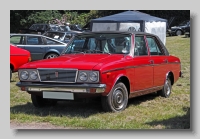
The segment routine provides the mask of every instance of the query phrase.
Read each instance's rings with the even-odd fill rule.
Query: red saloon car
[[[181,76],[181,63],[178,57],[170,55],[166,48],[158,37],[154,35],[141,32],[84,32],[73,37],[73,39],[68,43],[67,47],[63,50],[62,55],[54,59],[50,59],[33,62],[21,66],[18,72],[20,81],[16,85],[21,88],[22,91],[27,91],[31,96],[32,102],[35,107],[41,107],[47,104],[55,104],[59,100],[75,100],[79,98],[94,97],[101,97],[101,101],[103,110],[113,112],[123,111],[127,106],[129,98],[144,95],[150,93],[156,92],[164,97],[170,97],[172,86]]]
[[[16,46],[12,44],[10,44],[10,81],[12,77],[12,73],[15,72],[17,72],[19,67],[24,64],[30,61],[31,61],[31,55],[29,51],[19,48]]]

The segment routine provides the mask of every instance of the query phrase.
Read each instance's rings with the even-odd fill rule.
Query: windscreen
[[[64,50],[62,54],[79,53],[101,53],[120,54],[127,54],[130,52],[131,40],[131,35],[117,34],[91,34],[93,35],[89,35],[75,36],[71,42],[69,42],[68,46]]]

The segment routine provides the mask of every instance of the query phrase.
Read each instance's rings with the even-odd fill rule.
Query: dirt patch
[[[49,123],[34,123],[36,122],[28,123],[21,123],[13,122],[14,121],[10,122],[10,129],[76,129],[74,128],[69,127],[57,126],[53,125]],[[80,128],[75,128],[78,129]]]

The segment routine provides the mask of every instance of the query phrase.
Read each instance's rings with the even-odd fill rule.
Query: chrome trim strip
[[[58,87],[54,88],[49,88],[35,87],[26,87],[26,90],[29,91],[34,91],[38,92],[45,91],[60,91],[58,92],[62,91],[66,92],[81,93],[89,93],[86,88],[77,88],[79,89],[75,88],[56,88]]]
[[[154,64],[147,64],[136,66],[129,66],[121,68],[117,68],[110,70],[103,71],[102,74],[109,72],[120,70],[122,70],[130,68],[138,68],[148,66],[156,66],[170,64],[181,64],[177,62],[168,62],[168,63]]]

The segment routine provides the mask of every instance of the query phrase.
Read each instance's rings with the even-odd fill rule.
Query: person
[[[70,27],[68,26],[71,24],[67,23],[64,25],[66,25],[65,29],[66,27],[66,31],[71,31]]]

